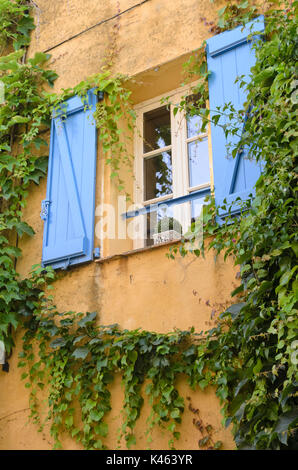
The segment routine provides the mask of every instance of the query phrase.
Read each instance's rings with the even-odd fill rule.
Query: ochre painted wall
[[[176,58],[199,47],[203,40],[212,35],[200,18],[205,17],[207,21],[217,16],[216,9],[221,7],[221,2],[216,1],[216,6],[208,0],[149,0],[145,2],[141,0],[90,0],[66,0],[62,2],[57,0],[39,0],[36,15],[37,30],[33,31],[30,55],[37,51],[49,51],[52,55],[50,65],[56,70],[60,77],[56,83],[56,89],[73,86],[93,73],[97,73],[110,42],[114,25],[120,24],[118,50],[115,71],[132,76]],[[93,28],[83,34],[77,35],[82,31],[98,23],[102,23],[97,27]],[[118,3],[120,12],[125,12],[117,19],[108,20],[118,14]],[[75,35],[79,36],[54,48],[58,44]]]
[[[59,310],[91,311],[98,310],[101,324],[118,323],[122,328],[133,329],[140,327],[149,331],[168,332],[176,328],[187,329],[193,325],[198,332],[212,328],[217,313],[230,303],[230,289],[236,286],[236,272],[231,261],[224,263],[220,257],[215,263],[212,252],[208,253],[205,259],[188,256],[183,259],[179,256],[174,260],[169,260],[166,256],[169,246],[161,246],[150,250],[113,257],[84,267],[77,267],[63,274],[61,279],[55,283],[55,299]],[[16,338],[17,346],[10,361],[10,373],[0,372],[0,449],[41,449],[50,448],[51,442],[47,426],[43,433],[38,433],[36,426],[28,421],[28,392],[20,378],[21,373],[17,366],[17,356],[21,346],[21,331]],[[199,408],[204,422],[212,425],[215,430],[214,439],[223,441],[225,450],[233,448],[233,442],[230,432],[222,428],[219,402],[212,389],[192,392],[183,379],[179,380],[179,389],[184,398],[190,396],[194,407]],[[111,387],[112,397],[112,410],[108,417],[110,432],[106,442],[109,448],[117,448],[117,430],[121,422],[120,414],[123,397],[119,376]],[[186,399],[186,408],[181,427],[181,437],[176,446],[177,449],[197,449],[201,433],[193,427],[192,421],[195,416],[187,409],[188,402]],[[146,418],[149,414],[149,407],[145,404],[142,414],[136,428],[137,442],[136,448],[146,448]],[[153,433],[152,449],[167,449],[169,435],[157,429]],[[65,449],[72,449],[78,446],[66,437],[63,441]]]
[[[33,32],[29,55],[50,49],[51,56],[50,65],[59,75],[53,91],[74,86],[89,75],[98,72],[106,52],[114,25],[119,24],[119,33],[114,71],[128,74],[135,79],[131,81],[132,97],[135,104],[180,86],[182,65],[190,52],[200,46],[202,41],[211,35],[200,18],[205,17],[209,20],[215,17],[214,5],[208,0],[150,0],[136,7],[138,0],[120,0],[120,12],[126,11],[118,19],[103,21],[117,14],[117,1],[108,0],[65,0],[39,0],[36,15],[37,29]],[[188,256],[184,259],[179,256],[174,260],[167,259],[168,245],[131,253],[132,241],[104,241],[102,248],[105,259],[70,269],[59,276],[54,292],[57,306],[61,311],[98,311],[102,324],[118,323],[123,328],[143,328],[151,331],[166,332],[175,328],[186,329],[193,326],[199,331],[209,329],[214,323],[214,315],[231,302],[230,292],[237,285],[236,270],[231,259],[226,263],[220,258],[215,262],[213,253],[209,252],[204,259]],[[22,332],[17,332],[16,347],[10,361],[10,373],[0,372],[0,449],[49,449],[52,444],[47,428],[41,433],[37,433],[37,427],[28,421],[28,393],[20,379],[17,354],[21,347]],[[35,236],[31,239],[25,235],[20,242],[23,255],[16,266],[22,277],[27,275],[32,265],[41,262],[43,224],[39,216],[41,200],[45,198],[46,184],[45,179],[39,186],[31,186],[24,217],[35,230]],[[194,406],[200,409],[203,420],[213,425],[216,430],[215,439],[223,441],[225,450],[235,447],[230,432],[221,427],[220,405],[213,390],[191,392],[182,378],[179,387],[184,397],[191,396]],[[110,170],[104,163],[99,145],[97,175],[96,204],[116,201],[117,189],[109,176]],[[106,442],[110,448],[116,448],[123,393],[119,376],[111,387],[113,408],[109,416],[110,432]],[[192,425],[193,414],[186,408],[181,430],[181,438],[176,447],[182,449],[197,449],[200,434]],[[149,409],[147,404],[137,426],[137,448],[146,448],[145,421]],[[155,429],[152,448],[166,449],[169,436]],[[67,436],[63,441],[66,449],[78,448]],[[101,24],[82,34],[79,32],[101,22]],[[132,181],[127,178],[127,189],[132,192]]]

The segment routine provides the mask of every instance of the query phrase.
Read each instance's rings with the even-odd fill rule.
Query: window
[[[137,118],[135,141],[135,201],[138,209],[121,214],[127,219],[133,219],[132,227],[138,226],[133,232],[133,237],[137,236],[134,247],[139,248],[152,244],[153,233],[158,223],[164,216],[173,217],[181,224],[183,233],[187,231],[191,221],[200,215],[203,201],[210,190],[210,174],[212,168],[212,185],[216,206],[222,206],[223,202],[236,203],[233,209],[234,214],[240,213],[241,205],[254,191],[254,186],[262,171],[262,164],[246,157],[246,149],[241,149],[233,159],[226,150],[226,136],[222,125],[226,123],[225,116],[221,116],[219,125],[211,124],[208,134],[202,133],[199,115],[186,115],[179,111],[175,116],[173,110],[183,96],[195,100],[190,86],[188,90],[182,88],[136,106]],[[65,269],[70,266],[91,261],[98,255],[98,246],[94,251],[94,227],[97,139],[93,116],[97,100],[95,90],[89,90],[86,97],[88,106],[86,111],[86,100],[76,95],[66,101],[64,111],[57,111],[52,117],[49,163],[46,198],[42,203],[41,217],[44,222],[42,265]],[[246,93],[236,79],[241,76],[248,81],[251,67],[255,64],[255,54],[252,46],[253,40],[260,38],[264,29],[264,17],[260,16],[247,24],[219,34],[206,40],[206,53],[209,76],[209,103],[211,116],[226,103],[231,103],[237,111],[244,107],[249,114],[250,105],[246,103]],[[219,223],[227,214],[224,206],[219,212]],[[240,135],[235,134],[229,144],[236,145]],[[160,99],[168,97],[173,105],[166,106]],[[257,36],[252,39],[252,32]]]
[[[210,188],[210,167],[208,134],[201,132],[201,118],[197,115],[186,115],[180,111],[174,115],[174,108],[187,93],[187,100],[196,100],[190,88],[172,92],[136,106],[137,120],[135,139],[135,173],[136,177],[135,194],[135,202],[147,208],[147,214],[136,218],[136,223],[142,226],[137,232],[141,233],[140,239],[136,240],[136,247],[149,246],[153,244],[152,236],[156,229],[159,220],[165,217],[173,217],[181,224],[183,234],[187,231],[191,223],[200,213],[204,199]],[[190,195],[198,196],[191,200],[181,203],[181,197]],[[169,97],[170,106],[162,103],[164,97]],[[200,190],[205,190],[201,195]]]

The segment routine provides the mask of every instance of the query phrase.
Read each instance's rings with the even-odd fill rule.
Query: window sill
[[[118,259],[125,258],[132,255],[151,251],[160,248],[168,246],[174,245],[180,242],[180,240],[175,239],[177,240],[173,240],[158,244],[147,247],[131,250],[130,251],[117,254],[98,259],[95,260],[95,263],[104,263],[107,261],[115,260]]]

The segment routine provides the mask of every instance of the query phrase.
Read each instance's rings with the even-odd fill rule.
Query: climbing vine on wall
[[[102,71],[89,77],[72,88],[64,90],[59,96],[54,94],[49,95],[48,98],[53,108],[58,109],[66,99],[74,95],[79,95],[84,99],[88,90],[93,89],[99,98],[94,115],[95,123],[98,130],[98,135],[106,164],[111,168],[110,178],[115,181],[119,192],[126,191],[128,199],[130,196],[126,190],[120,169],[124,169],[132,174],[133,160],[133,156],[129,150],[135,121],[135,114],[132,108],[132,103],[130,97],[132,92],[127,88],[128,76],[121,74],[113,74],[110,67],[103,67]]]
[[[15,46],[16,51],[0,58],[1,80],[4,86],[4,99],[0,109],[1,134],[0,138],[1,152],[0,181],[1,201],[1,251],[0,294],[1,310],[0,323],[1,339],[5,345],[6,355],[10,355],[13,345],[13,331],[20,327],[25,327],[24,347],[20,355],[19,367],[29,365],[29,371],[23,373],[22,378],[27,380],[26,387],[32,387],[30,395],[31,416],[35,422],[40,422],[37,390],[42,389],[46,383],[49,387],[49,416],[52,422],[51,431],[56,446],[60,446],[59,433],[65,429],[87,448],[100,448],[105,446],[99,439],[107,434],[107,425],[102,418],[110,408],[110,393],[107,387],[116,372],[121,372],[125,391],[123,411],[123,423],[120,427],[120,437],[124,436],[128,447],[135,442],[133,430],[143,402],[139,392],[145,376],[150,369],[151,385],[146,389],[152,405],[152,413],[148,427],[148,443],[150,439],[150,429],[157,423],[166,425],[173,436],[170,445],[179,437],[176,425],[180,422],[184,404],[175,387],[175,380],[179,367],[172,361],[189,332],[179,332],[167,335],[133,331],[121,331],[116,327],[95,327],[95,313],[84,315],[70,313],[64,318],[55,310],[48,292],[55,277],[51,268],[44,269],[36,264],[27,279],[20,279],[16,271],[16,260],[22,254],[18,246],[18,238],[24,234],[32,236],[34,231],[22,218],[22,210],[25,206],[30,184],[39,184],[40,178],[45,175],[47,164],[47,134],[52,110],[63,107],[62,103],[73,94],[83,96],[91,88],[103,94],[103,100],[99,101],[95,116],[104,150],[112,157],[106,162],[112,164],[115,175],[119,169],[120,157],[127,164],[129,160],[123,141],[118,121],[124,118],[127,127],[131,130],[134,118],[129,101],[130,93],[124,86],[126,78],[117,74],[114,78],[109,67],[71,89],[64,90],[59,96],[46,90],[45,85],[52,86],[57,77],[56,73],[46,68],[49,54],[37,53],[33,58],[26,60],[26,50]],[[18,42],[25,35],[27,40],[22,45],[28,45],[28,39],[17,23],[23,11],[29,25],[33,24],[28,8],[30,2],[15,2],[6,12],[6,38]],[[80,404],[82,429],[74,420],[74,409],[68,406],[75,400]],[[32,341],[38,341],[38,359],[36,363]],[[72,381],[76,382],[76,389],[72,389]],[[167,367],[173,362],[173,370]]]
[[[20,50],[0,58],[0,67],[1,81],[4,91],[4,99],[0,107],[0,148],[1,152],[0,167],[0,257],[1,261],[0,278],[0,339],[4,341],[6,350],[9,355],[13,344],[12,329],[18,326],[21,312],[27,308],[33,308],[31,299],[32,291],[26,281],[19,280],[16,270],[16,260],[21,254],[18,246],[18,237],[35,234],[32,228],[22,220],[22,210],[25,205],[29,185],[33,182],[37,185],[41,177],[45,175],[47,166],[47,158],[43,153],[46,143],[39,131],[47,128],[49,118],[47,99],[39,92],[45,83],[51,85],[56,76],[54,72],[44,70],[42,66],[48,57],[44,54],[38,53],[26,63],[23,61],[24,51]]]
[[[172,434],[169,444],[173,448],[174,440],[179,438],[179,433],[176,428],[184,409],[184,400],[179,394],[176,384],[177,376],[182,373],[187,373],[190,366],[188,359],[193,350],[192,331],[178,331],[167,334],[150,333],[142,330],[120,330],[117,325],[99,326],[96,320],[96,312],[81,314],[58,314],[48,298],[44,297],[40,314],[35,313],[25,325],[26,329],[23,351],[20,355],[20,367],[27,367],[22,377],[27,380],[26,386],[31,388],[31,417],[41,425],[39,410],[38,389],[49,386],[48,399],[49,415],[45,418],[51,421],[51,435],[55,438],[55,448],[61,447],[59,436],[66,430],[87,449],[105,449],[104,439],[108,433],[107,414],[111,409],[111,397],[109,386],[117,374],[121,373],[124,390],[124,399],[119,428],[120,432],[119,441],[123,437],[128,447],[136,443],[134,429],[144,401],[141,393],[143,384],[152,409],[148,422],[147,436],[149,446],[151,441],[151,431],[154,425],[158,424]],[[38,353],[33,345],[38,342]],[[194,384],[197,379],[193,377]]]
[[[50,123],[51,111],[58,108],[69,97],[75,94],[82,96],[91,88],[96,92],[100,92],[105,96],[97,105],[95,118],[104,152],[110,152],[105,161],[113,167],[112,176],[118,178],[119,190],[124,188],[118,172],[121,160],[129,166],[130,159],[119,123],[122,118],[128,127],[132,128],[134,116],[130,109],[130,93],[125,86],[126,77],[120,75],[112,76],[109,67],[97,74],[78,84],[75,88],[65,90],[60,94],[50,93],[47,87],[52,86],[57,77],[57,73],[45,67],[51,55],[37,52],[34,57],[26,60],[26,47],[29,43],[29,33],[34,27],[30,11],[31,2],[23,1],[12,2],[4,1],[0,3],[1,25],[0,37],[3,47],[9,48],[11,41],[16,51],[0,57],[0,72],[2,101],[0,107],[0,148],[1,152],[0,169],[0,258],[1,262],[0,295],[0,340],[5,342],[6,355],[10,354],[13,344],[12,332],[18,325],[24,309],[34,310],[31,290],[26,288],[26,281],[20,281],[16,269],[16,260],[21,254],[18,244],[18,238],[24,235],[34,236],[34,231],[22,218],[22,210],[25,205],[30,183],[39,184],[40,178],[46,174],[48,155],[47,133]],[[50,269],[40,271],[41,283],[45,272],[47,278],[55,276]]]
[[[33,19],[29,11],[30,2],[26,0],[16,0],[13,2],[10,0],[1,0],[0,7],[0,22],[1,26],[0,37],[0,53],[2,54],[6,47],[11,43],[12,43],[14,49],[18,50],[29,45],[30,41],[30,32],[35,28]]]
[[[241,302],[233,305],[221,314],[217,328],[209,331],[205,344],[200,345],[197,352],[200,358],[201,367],[213,373],[207,383],[216,385],[217,394],[222,402],[226,425],[233,423],[235,439],[238,448],[269,449],[297,449],[298,423],[298,367],[297,272],[298,241],[297,236],[297,168],[295,160],[297,152],[296,117],[297,109],[297,72],[295,66],[297,59],[297,2],[282,2],[276,1],[271,3],[265,17],[265,40],[256,45],[256,65],[252,68],[250,82],[240,84],[248,89],[247,102],[253,106],[242,135],[237,146],[230,150],[233,156],[242,148],[248,148],[248,157],[263,162],[262,176],[257,180],[255,197],[243,205],[238,217],[233,216],[231,206],[215,207],[214,200],[204,209],[203,220],[205,234],[214,237],[207,248],[234,258],[236,265],[240,265],[240,286],[231,294],[241,296]],[[199,72],[202,78],[196,90],[202,97],[186,111],[201,114],[204,127],[210,120],[216,125],[222,125],[226,135],[238,133],[239,138],[242,130],[222,123],[222,116],[228,115],[231,123],[241,122],[242,109],[238,114],[228,103],[211,117],[204,107],[206,84],[208,76],[204,60],[196,55],[188,62],[186,71],[191,75]],[[221,27],[237,24],[237,14],[244,11],[248,19],[255,15],[254,8],[249,11],[249,2],[233,2],[220,12]],[[179,250],[183,257],[190,250],[197,256],[204,255],[205,245],[200,249],[192,243],[196,238],[196,225]],[[221,208],[229,213],[223,222],[219,216]],[[168,256],[173,258],[178,249],[174,248]],[[179,107],[186,108],[185,100]],[[233,16],[227,14],[229,6]]]

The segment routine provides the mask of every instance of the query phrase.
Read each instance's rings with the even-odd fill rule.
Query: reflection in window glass
[[[191,138],[196,136],[200,134],[201,133],[202,119],[199,115],[195,114],[196,113],[199,106],[197,102],[199,101],[200,97],[197,93],[188,97],[187,97],[186,101],[188,106],[187,119],[187,138]],[[202,103],[200,103],[200,107],[202,107]]]
[[[144,153],[149,152],[156,149],[165,147],[171,145],[171,134],[170,111],[164,105],[163,107],[144,113],[144,130],[143,134],[144,140]]]
[[[151,246],[154,244],[153,235],[154,234],[157,227],[158,222],[165,217],[173,217],[173,211],[172,207],[168,207],[165,205],[161,205],[157,210],[147,214],[146,219],[146,246]]]
[[[198,186],[209,182],[210,180],[209,160],[208,147],[208,141],[207,136],[206,138],[188,143],[188,149],[189,171],[189,183],[190,187]]]
[[[172,193],[172,165],[171,152],[163,152],[162,154],[149,158],[144,159],[144,174],[145,192],[144,196],[146,200],[154,199],[162,196],[167,195]]]
[[[192,116],[188,115],[187,118],[187,138],[189,138],[197,136],[199,134],[200,134],[202,124],[202,120],[200,116],[194,115]]]
[[[196,221],[197,217],[198,219],[202,213],[204,202],[205,196],[201,197],[200,197],[191,201],[191,221],[192,223]]]

